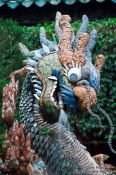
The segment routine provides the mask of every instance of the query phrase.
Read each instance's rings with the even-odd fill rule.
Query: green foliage
[[[45,27],[48,37],[56,42],[54,31],[54,22],[48,23],[39,24],[36,26],[32,27],[20,26],[15,22],[11,20],[0,20],[0,54],[1,52],[0,64],[0,108],[2,108],[2,90],[5,84],[9,82],[8,75],[15,70],[23,67],[22,60],[23,62],[24,58],[20,52],[18,48],[18,43],[21,42],[27,46],[31,50],[39,48],[39,29],[42,24]],[[98,98],[98,102],[101,106],[110,116],[114,124],[116,123],[115,114],[116,116],[116,107],[115,96],[116,92],[115,81],[116,66],[115,53],[116,49],[114,46],[116,45],[115,34],[116,23],[116,19],[110,18],[112,19],[99,20],[90,22],[90,30],[94,28],[98,29],[98,34],[97,43],[93,55],[94,59],[96,55],[101,53],[105,55],[106,61],[101,77],[101,90]],[[105,140],[109,134],[109,126],[107,122],[103,116],[101,116],[102,120],[106,127],[105,131],[103,132],[102,137],[98,135],[99,131],[98,121],[93,119],[89,116],[84,116],[78,121],[77,126],[85,136],[86,135],[92,139],[101,138]],[[76,30],[79,28],[81,21],[77,21],[72,24],[72,27]],[[5,127],[2,122],[0,116],[0,133],[2,136]],[[18,109],[18,102],[17,105],[17,110],[14,118],[19,118]],[[19,102],[19,94],[17,101]],[[22,84],[22,78],[21,81]],[[1,144],[1,138],[0,141]],[[0,114],[1,116],[1,111]]]

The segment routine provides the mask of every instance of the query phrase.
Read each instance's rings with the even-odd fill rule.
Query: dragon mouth
[[[49,96],[52,103],[57,107],[58,107],[58,92],[57,81],[55,81],[54,84],[52,91],[50,92],[50,96]]]

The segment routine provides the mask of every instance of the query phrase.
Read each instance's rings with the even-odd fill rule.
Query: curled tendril
[[[112,139],[114,132],[114,127],[112,121],[107,113],[98,105],[97,104],[97,109],[106,117],[109,123],[110,127],[110,134],[108,139],[108,143],[109,147],[112,152],[112,153],[116,154],[116,151],[113,149],[112,144]]]
[[[89,86],[86,86],[87,91],[86,95],[86,99],[87,109],[89,113],[92,117],[94,117],[98,120],[100,128],[100,133],[98,134],[101,134],[102,130],[103,132],[104,127],[101,122],[101,121],[100,117],[96,114],[94,114],[90,107],[90,90]]]

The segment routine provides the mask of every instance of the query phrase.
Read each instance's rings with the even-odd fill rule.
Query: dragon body
[[[67,15],[62,15],[58,12],[56,16],[56,22],[55,27],[57,36],[59,41],[59,45],[57,45],[47,39],[44,28],[40,28],[40,41],[42,45],[41,49],[30,51],[21,43],[19,45],[21,52],[27,57],[26,64],[27,64],[25,68],[23,68],[23,73],[27,73],[26,77],[23,84],[20,103],[20,111],[21,123],[24,123],[26,133],[31,132],[32,145],[36,152],[38,152],[44,162],[45,163],[49,173],[56,175],[83,175],[87,174],[96,175],[102,175],[106,173],[101,169],[87,151],[85,146],[81,144],[74,134],[71,133],[68,120],[68,116],[72,113],[71,117],[78,117],[78,113],[90,112],[95,105],[100,86],[100,73],[102,66],[104,63],[104,55],[98,55],[95,62],[95,65],[92,64],[92,50],[95,44],[96,34],[96,30],[93,30],[90,35],[86,33],[88,25],[88,20],[87,16],[83,16],[82,21],[82,25],[75,36],[70,24],[70,17]],[[15,74],[20,74],[20,70],[19,72],[15,72]]]
[[[70,132],[63,128],[58,124],[56,126],[49,124],[45,124],[47,123],[42,120],[41,116],[37,116],[38,111],[34,111],[33,106],[34,103],[33,98],[33,94],[31,90],[32,89],[30,81],[31,77],[33,80],[33,75],[27,75],[27,77],[24,82],[24,87],[22,91],[22,94],[20,104],[20,108],[21,122],[24,123],[25,127],[25,131],[31,133],[32,145],[33,147],[41,156],[47,167],[49,171],[56,175],[63,174],[61,175],[68,174],[70,175],[75,174],[73,175],[80,174],[87,174],[89,173],[94,174],[99,173],[97,174],[102,174],[100,171],[99,167],[91,157],[89,153],[87,152],[85,148]],[[74,161],[75,151],[74,152],[75,149],[77,154],[76,156]],[[46,132],[44,129],[47,129],[47,134]]]

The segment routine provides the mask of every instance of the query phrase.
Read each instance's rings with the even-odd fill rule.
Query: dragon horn
[[[62,30],[62,34],[59,42],[59,53],[58,51],[59,61],[63,64],[64,64],[68,66],[72,65],[73,52],[71,50],[71,44],[73,33],[73,31],[70,24],[71,20],[70,16],[66,15],[63,15],[60,20],[59,23],[60,26]]]
[[[87,33],[82,33],[80,36],[78,43],[78,45],[74,52],[73,57],[74,62],[77,64],[82,66],[83,64],[84,66],[85,61],[85,57],[84,50],[88,42],[89,38],[89,34]]]
[[[88,17],[85,15],[83,15],[82,19],[82,23],[79,29],[76,34],[75,38],[72,44],[74,47],[75,48],[76,47],[79,40],[81,34],[86,32],[88,28],[89,22]]]
[[[58,39],[59,40],[61,36],[62,32],[62,31],[59,25],[59,22],[62,16],[62,15],[59,11],[56,13],[55,26],[55,32]]]
[[[86,61],[88,61],[92,62],[92,51],[94,47],[96,42],[97,32],[94,28],[90,33],[90,35],[88,43],[85,49],[85,55]]]

